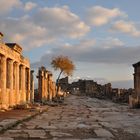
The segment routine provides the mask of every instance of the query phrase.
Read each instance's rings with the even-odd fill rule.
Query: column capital
[[[14,62],[14,60],[12,59],[8,59],[9,64],[13,64]]]
[[[8,58],[4,55],[1,55],[1,58],[3,61],[7,59]]]

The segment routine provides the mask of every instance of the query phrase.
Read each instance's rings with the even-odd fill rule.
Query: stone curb
[[[31,119],[36,116],[41,114],[48,110],[48,107],[44,109],[41,109],[32,114],[22,118],[23,119],[6,119],[0,122],[0,133],[2,133],[11,128],[18,125],[19,124],[23,122]]]

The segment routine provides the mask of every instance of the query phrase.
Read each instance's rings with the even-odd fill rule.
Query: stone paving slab
[[[18,120],[16,119],[4,119],[6,120],[2,120],[0,123],[1,131],[3,130],[1,129],[6,129],[12,126],[18,122]]]
[[[112,133],[104,129],[100,128],[101,129],[94,130],[94,131],[98,137],[103,137],[112,138],[115,137],[111,134]]]
[[[28,133],[30,138],[38,138],[36,137],[41,138],[45,138],[46,132],[43,130],[26,130],[22,131]]]
[[[29,109],[27,110],[28,109],[24,110],[12,110],[5,112],[0,112],[0,133],[1,133],[6,130],[9,129],[14,126],[26,120],[33,118],[33,117],[42,113],[48,109],[48,106],[41,106],[40,109],[34,110],[34,111]]]
[[[72,95],[65,99],[67,105],[63,106],[49,107],[47,112],[45,112],[42,114],[38,115],[30,120],[21,122],[22,123],[0,135],[0,138],[5,137],[10,138],[14,138],[17,140],[21,137],[23,138],[20,140],[28,140],[32,139],[41,140],[47,140],[45,139],[52,140],[140,140],[139,132],[140,128],[140,110],[131,110],[126,106],[117,104],[107,101],[100,100],[92,98],[76,96]]]
[[[14,140],[14,138],[4,137],[0,137],[0,140]]]

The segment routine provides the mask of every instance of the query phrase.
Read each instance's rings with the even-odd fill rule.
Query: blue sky
[[[60,55],[65,55],[70,57],[74,62],[77,67],[71,80],[75,80],[79,78],[88,79],[93,79],[101,83],[111,82],[114,87],[126,88],[133,87],[133,69],[132,64],[137,62],[140,58],[140,18],[139,9],[140,1],[138,0],[100,0],[9,0],[11,1],[0,0],[0,30],[4,35],[4,42],[15,42],[22,46],[24,55],[30,59],[32,69],[37,69],[42,65],[43,65],[54,73],[54,78],[56,78],[57,73],[52,70],[50,63],[53,56]]]

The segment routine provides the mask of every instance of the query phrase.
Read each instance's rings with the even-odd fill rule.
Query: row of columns
[[[52,79],[52,74],[48,71],[44,68],[46,67],[42,67],[40,68],[39,69],[38,74],[37,79],[38,77],[38,95],[37,100],[39,101],[43,101],[41,102],[46,101],[51,101],[54,97],[55,99],[56,93],[56,86]]]
[[[13,105],[24,103],[30,100],[30,69],[25,67],[26,66],[19,64],[21,63],[15,62],[14,61],[14,60],[4,57],[6,56],[0,55],[0,89],[0,104],[1,108],[8,108],[10,106],[15,106]],[[24,84],[27,82],[27,85],[26,85]],[[25,80],[28,79],[28,81]],[[26,87],[26,86],[27,86],[27,90]]]

